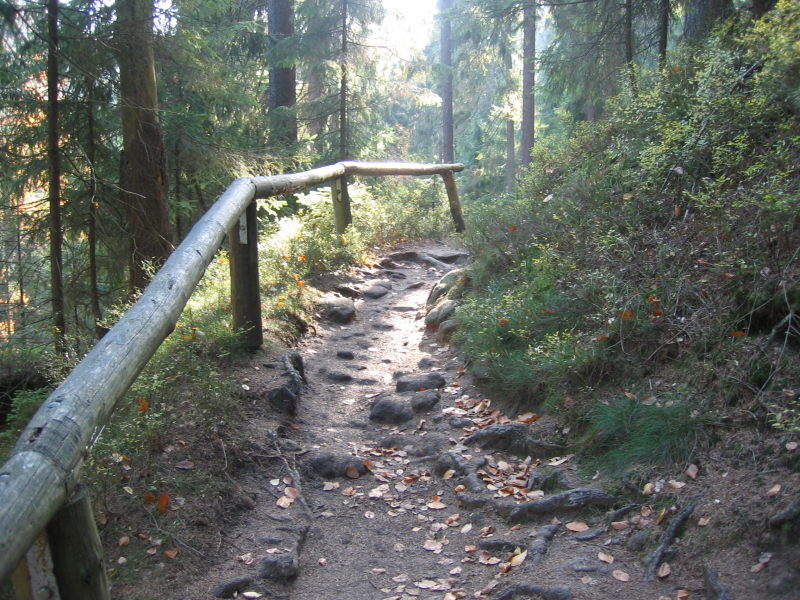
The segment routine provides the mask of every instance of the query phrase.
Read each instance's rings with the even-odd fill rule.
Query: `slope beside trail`
[[[252,441],[251,468],[245,469],[236,483],[250,505],[222,529],[214,562],[199,576],[164,584],[160,598],[257,597],[326,600],[501,598],[592,599],[611,598],[650,599],[706,596],[700,570],[647,579],[641,558],[644,546],[659,541],[649,532],[657,515],[645,505],[626,505],[602,493],[600,480],[583,480],[569,451],[549,441],[564,433],[551,418],[503,413],[501,399],[488,397],[473,385],[456,352],[425,326],[426,300],[433,285],[467,256],[439,242],[404,247],[373,267],[332,285],[327,299],[347,304],[343,296],[354,296],[355,318],[343,324],[322,318],[295,350],[303,357],[305,382],[294,414],[277,415],[274,404],[253,401],[246,433]],[[237,374],[256,398],[286,380],[280,364],[266,362],[262,355]],[[494,432],[483,439],[473,437],[479,432]]]

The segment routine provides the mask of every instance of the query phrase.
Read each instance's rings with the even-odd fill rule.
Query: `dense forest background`
[[[776,383],[787,352],[774,356],[752,334],[765,332],[788,348],[796,332],[798,13],[795,3],[667,0],[581,1],[441,0],[428,45],[403,57],[376,41],[396,17],[374,0],[236,2],[123,0],[111,2],[2,2],[2,204],[0,212],[0,329],[6,412],[18,387],[19,365],[36,364],[55,376],[92,346],[214,199],[235,177],[293,171],[346,159],[462,162],[467,166],[459,181],[471,227],[463,239],[477,260],[458,337],[475,369],[526,401],[554,400],[565,389],[590,390],[623,371],[647,372],[654,361],[699,361],[715,373],[729,367],[730,352],[739,352],[750,375],[720,384],[722,396],[747,392],[773,421],[796,427],[795,399]],[[258,205],[269,235],[293,221],[295,234],[265,244],[265,313],[303,330],[304,280],[311,273],[366,259],[370,246],[443,233],[438,183],[355,184],[350,192],[361,209],[344,245],[330,229],[325,191]],[[216,321],[224,321],[226,306],[220,300]],[[35,385],[54,383],[36,374]]]
[[[332,271],[371,267],[382,249],[416,239],[445,237],[470,251],[471,263],[452,277],[450,331],[465,372],[515,414],[533,410],[554,414],[553,440],[574,452],[584,476],[637,502],[653,481],[667,482],[673,473],[720,473],[707,484],[723,501],[726,526],[717,539],[702,532],[692,539],[698,553],[743,544],[752,555],[797,539],[800,411],[800,228],[800,4],[795,0],[442,0],[413,22],[379,0],[41,0],[0,0],[0,375],[0,456],[12,448],[19,433],[54,387],[135,300],[158,267],[226,187],[237,177],[298,171],[347,159],[465,163],[458,177],[467,231],[453,235],[439,179],[349,181],[354,223],[342,236],[333,224],[330,189],[259,202],[261,299],[267,344],[284,349],[313,327],[316,294]],[[223,248],[208,268],[177,324],[87,453],[85,477],[109,548],[139,512],[150,520],[156,491],[182,489],[216,498],[236,498],[214,467],[186,473],[158,468],[158,457],[184,435],[220,441],[225,466],[243,416],[242,384],[230,374],[245,354],[231,323],[229,259]],[[770,526],[765,499],[791,497],[787,517]],[[783,483],[764,495],[753,493],[767,473]],[[675,506],[666,495],[660,518]],[[215,464],[209,444],[197,444]],[[424,45],[408,44],[423,31]]]

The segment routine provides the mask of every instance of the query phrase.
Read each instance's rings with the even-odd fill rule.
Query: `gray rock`
[[[380,331],[387,331],[392,330],[394,329],[394,325],[386,323],[374,323],[370,326],[374,329]]]
[[[346,360],[353,360],[355,357],[353,352],[349,351],[341,350],[342,351],[338,351],[336,356],[341,359]]]
[[[229,579],[218,583],[212,590],[213,596],[217,598],[234,598],[236,594],[246,591],[254,582],[254,577],[245,575]]]
[[[347,476],[348,467],[355,467],[358,471],[360,475],[366,474],[367,470],[362,460],[350,455],[336,455],[331,452],[321,451],[310,456],[306,463],[311,469],[321,477],[325,479],[332,479]]]
[[[599,563],[593,560],[585,558],[577,558],[568,562],[567,564],[570,569],[576,572],[582,573],[587,572],[596,572],[600,570],[601,566]]]
[[[471,427],[475,424],[471,419],[454,415],[448,419],[448,423],[451,427],[456,428],[462,428]]]
[[[642,530],[632,534],[625,543],[625,547],[632,552],[641,552],[646,546],[650,539],[650,532],[646,530]]]
[[[437,332],[437,337],[440,341],[447,342],[457,328],[457,321],[454,319],[447,319],[440,323]]]
[[[378,299],[388,294],[391,288],[391,283],[388,287],[380,283],[376,283],[371,286],[363,291],[363,295],[368,298],[373,299]]]
[[[455,312],[458,305],[455,301],[447,299],[441,299],[434,307],[430,309],[425,318],[425,324],[428,329],[437,329],[442,322],[450,318]]]
[[[414,393],[411,399],[411,406],[414,412],[420,413],[432,410],[436,404],[440,401],[441,393],[437,390],[433,390],[429,389],[429,390]]]
[[[426,357],[419,360],[417,366],[421,369],[430,369],[436,365],[436,360]]]
[[[594,540],[606,531],[602,528],[594,528],[588,530],[584,532],[579,533],[573,537],[574,539],[580,541],[587,541]]]
[[[349,374],[341,372],[336,371],[328,372],[326,376],[329,380],[337,382],[349,382],[353,380],[353,377]]]
[[[439,299],[447,295],[455,285],[465,274],[464,269],[457,269],[451,271],[446,274],[435,284],[430,293],[426,302],[427,306],[432,307],[437,303]]]
[[[325,317],[334,322],[343,324],[351,321],[355,318],[356,310],[354,303],[349,299],[344,298],[328,300],[323,306]]]
[[[351,298],[357,298],[362,294],[358,291],[353,288],[343,284],[339,284],[334,287],[334,291],[335,291],[344,296]]]
[[[275,581],[287,581],[295,579],[298,573],[298,563],[296,555],[293,553],[288,554],[272,555],[263,558],[259,566],[259,577]]]
[[[410,406],[404,401],[387,398],[379,398],[373,404],[370,411],[370,419],[379,423],[386,424],[398,424],[406,422],[414,418],[414,412]]]
[[[401,377],[397,380],[396,387],[396,392],[419,391],[423,388],[427,390],[442,388],[446,383],[444,377],[438,373],[425,373],[427,374],[410,375]]]

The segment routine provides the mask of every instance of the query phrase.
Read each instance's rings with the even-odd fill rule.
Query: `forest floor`
[[[114,597],[132,599],[195,600],[217,597],[377,600],[484,598],[607,599],[715,599],[800,598],[791,565],[799,563],[796,545],[763,554],[764,538],[741,532],[775,512],[784,499],[775,487],[799,488],[796,471],[755,472],[721,453],[690,473],[668,473],[653,482],[653,494],[644,496],[599,473],[585,473],[572,450],[554,443],[571,437],[555,416],[519,414],[472,380],[456,350],[425,326],[426,298],[445,270],[439,257],[458,264],[466,257],[443,242],[408,244],[374,265],[315,282],[330,300],[341,293],[354,295],[355,319],[342,324],[322,317],[294,349],[303,357],[306,380],[294,415],[279,413],[266,395],[288,381],[282,366],[283,347],[258,353],[234,372],[246,400],[246,418],[234,436],[195,440],[187,430],[180,446],[193,448],[191,469],[208,469],[229,482],[229,495],[204,499],[200,489],[187,493],[185,503],[173,508],[189,531],[175,533],[177,556],[143,551],[135,579],[115,578]],[[130,540],[109,549],[111,562],[132,554],[130,546],[154,544],[152,537],[131,530]],[[660,546],[665,552],[648,577],[647,561]],[[161,457],[167,462],[181,459],[181,447]],[[203,463],[201,447],[217,462]],[[765,440],[738,440],[743,446]]]

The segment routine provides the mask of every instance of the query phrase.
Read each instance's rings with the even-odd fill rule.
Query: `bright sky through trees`
[[[386,11],[386,17],[381,25],[374,31],[374,44],[385,46],[398,56],[407,60],[417,51],[421,51],[430,40],[432,29],[434,25],[434,17],[437,11],[437,4],[432,0],[383,0],[383,5]]]

